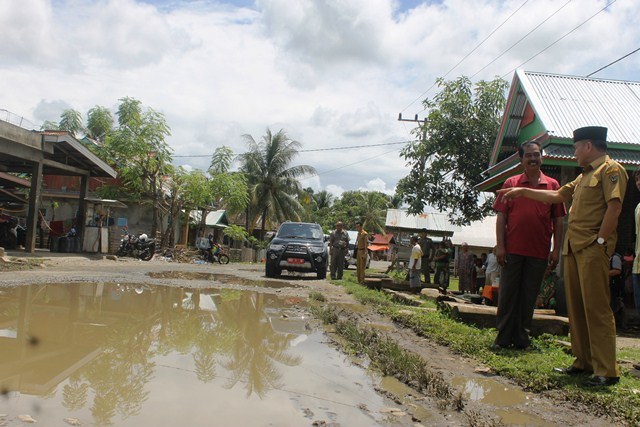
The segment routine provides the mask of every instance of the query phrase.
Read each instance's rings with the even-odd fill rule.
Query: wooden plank
[[[479,327],[487,328],[496,326],[496,319],[497,307],[447,301],[442,301],[441,306],[444,311],[450,312],[453,317],[459,319],[465,323],[473,324]],[[568,318],[560,316],[534,313],[531,329],[531,335],[536,336],[545,333],[549,333],[557,335],[564,335],[568,334],[569,326]]]

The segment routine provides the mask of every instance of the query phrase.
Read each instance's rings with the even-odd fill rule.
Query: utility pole
[[[402,117],[402,113],[399,113],[398,120],[399,121],[411,122],[422,123],[426,123],[426,118],[423,120],[419,120],[418,118],[418,114],[415,114],[414,119],[405,119]]]

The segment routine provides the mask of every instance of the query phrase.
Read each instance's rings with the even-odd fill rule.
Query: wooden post
[[[35,249],[36,233],[38,229],[40,199],[42,182],[43,166],[42,162],[35,162],[32,169],[31,184],[29,195],[29,205],[27,219],[27,229],[25,245],[25,252],[34,253]]]

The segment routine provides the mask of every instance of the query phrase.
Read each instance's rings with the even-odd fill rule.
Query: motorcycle
[[[221,264],[229,264],[229,257],[222,249],[221,245],[215,243],[209,248],[205,248],[201,249],[202,254],[202,258],[207,262],[213,263],[217,262]]]
[[[124,234],[121,240],[121,243],[116,254],[118,256],[128,256],[140,259],[144,261],[150,261],[155,252],[155,239],[149,238],[144,232],[137,235],[129,234],[127,228],[123,229]]]

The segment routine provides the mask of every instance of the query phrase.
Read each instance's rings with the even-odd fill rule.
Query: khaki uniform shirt
[[[581,175],[571,182],[566,184],[558,190],[566,200],[574,196],[569,213],[568,228],[563,247],[563,254],[567,256],[570,243],[572,252],[580,251],[590,245],[595,241],[607,208],[607,203],[614,199],[624,200],[628,177],[626,172],[622,166],[605,155],[595,160],[586,167]],[[615,230],[608,239],[608,253],[613,253],[617,235]]]
[[[357,246],[358,252],[366,250],[367,246],[367,238],[368,234],[363,228],[362,231],[358,233],[357,240]]]

